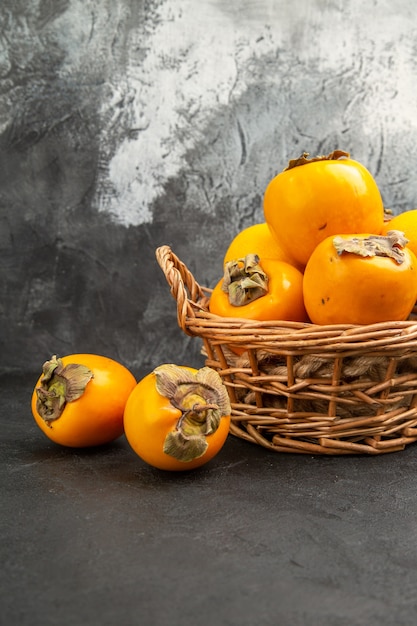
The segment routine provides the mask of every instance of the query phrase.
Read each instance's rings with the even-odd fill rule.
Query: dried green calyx
[[[230,304],[234,306],[242,306],[264,295],[268,292],[268,276],[261,267],[259,257],[255,254],[248,254],[243,258],[227,262],[225,266],[222,286],[222,290],[228,294]]]
[[[408,242],[404,235],[401,231],[392,230],[387,232],[386,236],[378,235],[371,235],[365,238],[353,236],[349,238],[344,238],[337,235],[333,240],[333,244],[338,254],[340,255],[345,252],[355,254],[364,257],[370,257],[379,256],[392,258],[399,264],[403,263],[405,257],[403,249]]]
[[[296,167],[319,161],[332,160],[338,160],[341,158],[349,158],[350,154],[347,152],[340,150],[336,150],[327,155],[321,155],[309,158],[309,153],[305,152],[299,157],[295,159],[290,160],[287,167],[283,170],[286,171]]]
[[[76,400],[82,396],[88,383],[93,377],[93,372],[83,365],[72,363],[64,366],[62,360],[54,355],[50,360],[45,362],[43,366],[43,376],[41,377],[39,387],[36,388],[37,399],[36,408],[39,414],[47,424],[59,418],[63,413],[66,403]]]
[[[182,412],[174,431],[169,432],[164,443],[164,452],[180,461],[189,462],[200,457],[206,452],[208,445],[206,438],[217,430],[223,417],[230,415],[231,407],[227,391],[218,373],[209,367],[204,367],[194,372],[172,364],[166,364],[158,367],[154,370],[157,391],[169,400],[172,405]]]

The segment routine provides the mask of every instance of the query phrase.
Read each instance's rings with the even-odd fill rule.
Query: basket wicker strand
[[[177,305],[177,323],[185,334],[201,338],[207,365],[219,373],[228,390],[232,408],[231,433],[250,442],[281,452],[334,455],[351,454],[378,454],[403,450],[405,446],[417,441],[417,322],[412,319],[401,322],[385,322],[365,326],[345,325],[318,326],[313,324],[281,321],[263,322],[238,318],[224,318],[211,314],[208,307],[211,289],[200,286],[186,266],[173,252],[169,246],[161,246],[156,251],[157,260],[164,274]]]

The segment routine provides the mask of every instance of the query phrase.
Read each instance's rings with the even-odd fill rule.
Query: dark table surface
[[[35,425],[29,409],[34,376],[6,376],[1,378],[1,539],[0,620],[3,625],[58,626],[121,625],[168,626],[357,625],[400,626],[417,624],[417,447],[413,445],[400,452],[374,457],[336,457],[300,456],[271,452],[231,436],[217,457],[201,469],[182,474],[160,472],[140,461],[123,438],[111,445],[95,450],[69,450],[49,442]]]

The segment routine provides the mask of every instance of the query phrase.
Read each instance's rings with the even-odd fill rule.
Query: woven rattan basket
[[[378,454],[403,450],[405,446],[417,441],[417,321],[392,322],[361,326],[344,325],[328,326],[291,322],[260,322],[215,316],[208,311],[208,304],[211,290],[199,285],[185,265],[167,245],[156,249],[156,257],[176,301],[178,325],[187,334],[201,338],[207,365],[218,371],[227,387],[232,407],[231,434],[278,452],[336,455],[349,454]]]

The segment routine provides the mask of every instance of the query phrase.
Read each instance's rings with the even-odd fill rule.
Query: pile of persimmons
[[[251,226],[238,233],[225,253],[223,264],[223,276],[213,290],[210,301],[210,311],[216,315],[262,320],[282,320],[313,323],[321,325],[338,324],[366,324],[407,319],[414,308],[417,298],[417,210],[410,210],[393,217],[385,209],[377,183],[369,171],[346,152],[338,150],[329,155],[311,158],[306,154],[289,162],[288,167],[273,178],[265,189],[263,206],[265,221]]]
[[[377,184],[367,169],[344,152],[336,151],[329,156],[309,159],[307,155],[290,162],[287,168],[270,181],[264,195],[265,222],[249,226],[234,238],[224,256],[223,275],[210,295],[210,311],[216,315],[263,320],[282,320],[320,324],[363,324],[408,319],[417,299],[417,210],[412,210],[388,219]],[[104,356],[91,354],[73,354],[57,358],[54,354],[44,365],[31,397],[32,413],[37,425],[49,439],[59,445],[75,448],[103,445],[125,435],[134,452],[148,464],[162,470],[177,471],[194,469],[205,464],[221,450],[229,431],[231,407],[226,388],[217,372],[206,366],[198,370],[185,365],[161,364],[138,382],[124,365]]]

